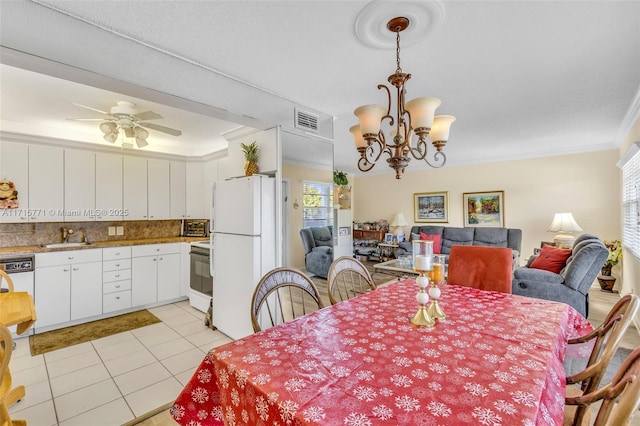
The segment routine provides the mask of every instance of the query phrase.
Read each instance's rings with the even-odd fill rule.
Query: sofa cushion
[[[317,246],[333,246],[332,236],[330,231],[328,227],[315,227],[311,229],[312,233]]]
[[[500,247],[508,247],[508,229],[504,228],[475,228],[474,239],[473,245],[491,246]]]
[[[530,268],[546,270],[558,274],[565,267],[567,260],[571,255],[571,250],[558,248],[544,244],[539,256],[529,265]]]
[[[314,247],[311,252],[328,254],[332,253],[332,247],[328,246],[317,246],[319,247]]]
[[[441,236],[439,235],[428,235],[424,233],[421,232],[419,236],[421,241],[422,240],[433,241],[433,253],[436,254],[440,254],[441,252]]]
[[[465,228],[445,227],[443,231],[442,239],[441,252],[444,254],[450,254],[451,247],[455,245],[473,245],[474,237],[474,228]]]

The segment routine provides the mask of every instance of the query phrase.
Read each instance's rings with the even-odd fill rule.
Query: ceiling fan
[[[163,119],[161,115],[152,111],[138,112],[134,103],[126,101],[118,101],[116,106],[110,108],[110,112],[101,111],[101,110],[80,104],[74,103],[74,105],[101,113],[105,116],[101,118],[70,118],[67,120],[78,121],[100,121],[100,129],[104,134],[103,138],[110,143],[115,143],[119,135],[119,129],[123,131],[125,136],[130,138],[134,138],[139,149],[148,145],[147,139],[149,135],[147,128],[169,134],[175,136],[180,136],[182,131],[152,123],[146,122],[148,120]]]

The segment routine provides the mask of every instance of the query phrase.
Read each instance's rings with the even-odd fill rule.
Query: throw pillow
[[[440,254],[441,252],[441,236],[439,235],[428,235],[422,232],[420,232],[420,240],[426,240],[433,241],[433,253],[436,254]]]
[[[568,258],[570,257],[572,252],[571,249],[564,249],[558,248],[548,245],[543,245],[540,255],[528,266],[531,268],[540,269],[549,271],[558,274],[564,267]]]

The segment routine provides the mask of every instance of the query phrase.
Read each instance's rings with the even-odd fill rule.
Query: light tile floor
[[[108,426],[120,425],[174,400],[188,381],[208,350],[231,341],[227,336],[204,326],[204,314],[190,307],[188,301],[148,309],[164,322],[36,356],[30,356],[28,338],[15,339],[17,344],[11,360],[12,383],[25,385],[26,395],[21,401],[9,408],[13,419],[25,419],[29,426],[77,425]]]

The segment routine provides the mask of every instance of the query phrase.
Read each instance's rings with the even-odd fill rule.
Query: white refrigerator
[[[211,245],[215,245],[215,256],[211,256],[213,278],[212,311],[213,324],[222,332],[235,340],[253,333],[250,313],[251,299],[255,288],[262,276],[267,272],[275,268],[276,260],[275,179],[267,176],[253,175],[213,183]]]

